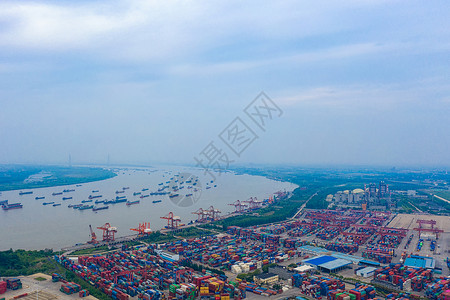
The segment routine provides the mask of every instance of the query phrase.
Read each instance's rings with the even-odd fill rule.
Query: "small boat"
[[[146,188],[143,188],[142,191],[148,191],[150,189]]]
[[[140,200],[136,200],[132,201],[129,201],[125,204],[128,206],[136,204],[139,204],[140,202]]]
[[[82,203],[88,203],[94,201],[91,199],[87,200],[82,200]]]
[[[61,206],[61,203],[57,203],[53,204],[53,207],[60,206]]]
[[[81,187],[82,185],[81,184],[77,184],[76,187]]]
[[[154,200],[151,202],[155,203],[159,203],[163,201],[161,200]]]
[[[43,205],[48,205],[53,204],[56,202],[44,202]]]
[[[39,200],[44,199],[46,198],[43,196],[41,197],[35,197],[35,200]]]
[[[121,189],[125,190],[129,189],[129,187],[124,187]]]
[[[114,192],[117,194],[122,193],[124,193],[123,189],[122,191],[118,191]]]
[[[186,197],[189,197],[193,195],[191,192],[190,194],[186,194]]]
[[[169,198],[173,198],[179,196],[179,194],[173,194],[169,195]]]
[[[0,205],[8,205],[8,200],[1,200],[0,203]]]
[[[73,197],[63,197],[62,200],[68,200],[73,199]]]
[[[74,209],[77,209],[81,207],[82,206],[84,205],[82,204],[74,204],[76,205],[70,204],[72,205],[67,206]]]
[[[212,187],[208,186],[207,185],[206,189],[210,189]]]
[[[75,191],[75,189],[67,189],[63,190],[64,193],[71,192]]]
[[[55,192],[51,194],[54,196],[59,195],[61,195],[64,193],[60,192]]]
[[[96,196],[91,195],[87,198],[90,199],[100,198],[103,196],[101,195],[94,195]]]
[[[135,192],[134,191],[133,196],[140,195],[142,193],[140,192]]]
[[[123,199],[127,197],[125,196],[116,196],[116,200],[119,199]]]
[[[102,206],[96,207],[98,206],[93,207],[92,210],[95,211],[107,209],[109,209],[109,206],[105,205],[107,206]]]
[[[33,191],[21,192],[23,191],[19,192],[19,195],[22,195],[33,194]]]
[[[150,196],[151,195],[141,195],[140,198],[142,199]]]

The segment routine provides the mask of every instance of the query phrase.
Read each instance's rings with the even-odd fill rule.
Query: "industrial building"
[[[323,248],[311,246],[310,245],[306,245],[298,248],[304,254],[315,256],[321,256],[326,255],[331,256],[338,259],[344,259],[349,261],[356,265],[363,264],[373,266],[380,266],[380,263],[375,261],[369,260],[365,258],[358,256],[347,254],[342,253],[328,250]]]
[[[308,265],[317,269],[318,270],[328,273],[335,273],[344,269],[353,264],[352,263],[352,262],[348,260],[334,257],[329,255],[321,255],[323,256],[319,256],[312,258],[303,260],[302,262],[303,264]]]
[[[360,269],[356,270],[355,274],[359,276],[367,278],[368,277],[374,276],[375,272],[375,270],[378,268],[372,267],[361,267]]]
[[[411,255],[411,256],[405,259],[404,265],[409,267],[416,268],[434,269],[435,267],[435,259],[431,257],[418,256],[416,255]]]
[[[270,285],[275,283],[278,282],[279,278],[279,276],[273,273],[263,273],[254,276],[253,279],[255,283],[260,285],[265,284]]]

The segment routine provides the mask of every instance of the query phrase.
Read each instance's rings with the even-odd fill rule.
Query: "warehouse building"
[[[410,255],[412,256],[406,258],[404,264],[406,266],[414,268],[419,268],[434,269],[435,267],[435,259],[431,257],[418,256],[416,255]]]
[[[368,277],[374,276],[375,272],[375,270],[378,268],[372,267],[363,267],[355,271],[356,275],[367,278]]]
[[[279,276],[273,273],[264,273],[256,275],[253,278],[254,282],[259,285],[265,284],[270,285],[275,283],[278,282],[279,278]]]
[[[315,268],[315,269],[328,273],[335,273],[347,268],[351,265],[352,265],[352,262],[348,260],[334,257],[329,255],[322,255],[316,257],[304,260],[303,259],[303,264],[308,265]]]

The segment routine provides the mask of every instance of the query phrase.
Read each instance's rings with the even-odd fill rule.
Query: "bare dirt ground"
[[[398,214],[388,225],[389,227],[400,228],[405,228],[410,229],[418,228],[419,224],[418,225],[417,220],[421,219],[426,220],[434,220],[437,222],[435,226],[436,227],[443,230],[447,233],[450,233],[450,216],[425,215],[421,214]],[[432,225],[424,224],[424,228],[431,228]]]

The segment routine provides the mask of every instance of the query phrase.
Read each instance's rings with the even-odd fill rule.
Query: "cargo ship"
[[[61,195],[64,193],[60,192],[55,192],[51,194],[54,196],[59,195]]]
[[[127,199],[125,198],[120,198],[122,199],[117,199],[113,202],[116,203],[120,203],[127,202]]]
[[[140,198],[142,199],[150,196],[148,195],[141,195]]]
[[[96,200],[95,203],[96,204],[104,203],[104,200]]]
[[[48,205],[56,203],[54,202],[46,202],[42,203],[44,205]]]
[[[103,196],[101,195],[94,195],[96,196],[91,195],[87,198],[90,199],[100,198]]]
[[[84,205],[82,204],[78,204],[74,205],[72,204],[68,206],[70,208],[77,209],[81,207],[82,206]]]
[[[2,205],[2,209],[4,210],[8,210],[15,209],[23,208],[23,205],[20,203],[14,203],[10,204],[6,204]]]
[[[77,184],[76,187],[81,187],[82,185],[81,184]]]
[[[151,202],[155,203],[159,203],[163,201],[161,200],[154,200]]]
[[[83,200],[80,202],[84,203],[87,203],[92,202],[92,199],[88,200]]]
[[[122,191],[118,191],[114,192],[117,194],[122,193],[124,193],[123,189]]]
[[[193,195],[191,192],[190,194],[186,194],[186,197],[189,197]]]
[[[33,191],[21,192],[23,191],[19,192],[19,195],[22,195],[33,194]]]
[[[150,189],[146,188],[143,188],[142,191],[148,191]]]
[[[64,193],[71,192],[75,191],[75,189],[67,189],[63,190]]]
[[[35,200],[39,200],[44,199],[46,198],[43,196],[41,197],[35,197]]]
[[[109,209],[109,206],[105,205],[107,206],[101,206],[97,207],[97,206],[92,208],[93,211],[95,211]]]
[[[140,200],[136,200],[132,201],[129,201],[125,204],[128,206],[136,204],[139,204],[140,202]]]
[[[63,197],[62,200],[68,200],[73,199],[73,197]]]
[[[78,208],[80,210],[84,210],[91,209],[95,206],[93,205],[85,205],[81,206]]]
[[[126,198],[126,196],[116,196],[116,199],[122,199]]]
[[[93,190],[92,193],[96,193],[100,191],[98,190]]]
[[[133,196],[140,195],[142,193],[140,192],[135,192],[134,191]]]
[[[129,187],[124,187],[121,189],[125,190],[129,189]]]
[[[169,198],[173,198],[179,196],[179,194],[173,194],[169,195]]]
[[[56,206],[61,206],[61,203],[57,203],[53,204],[54,208]]]

